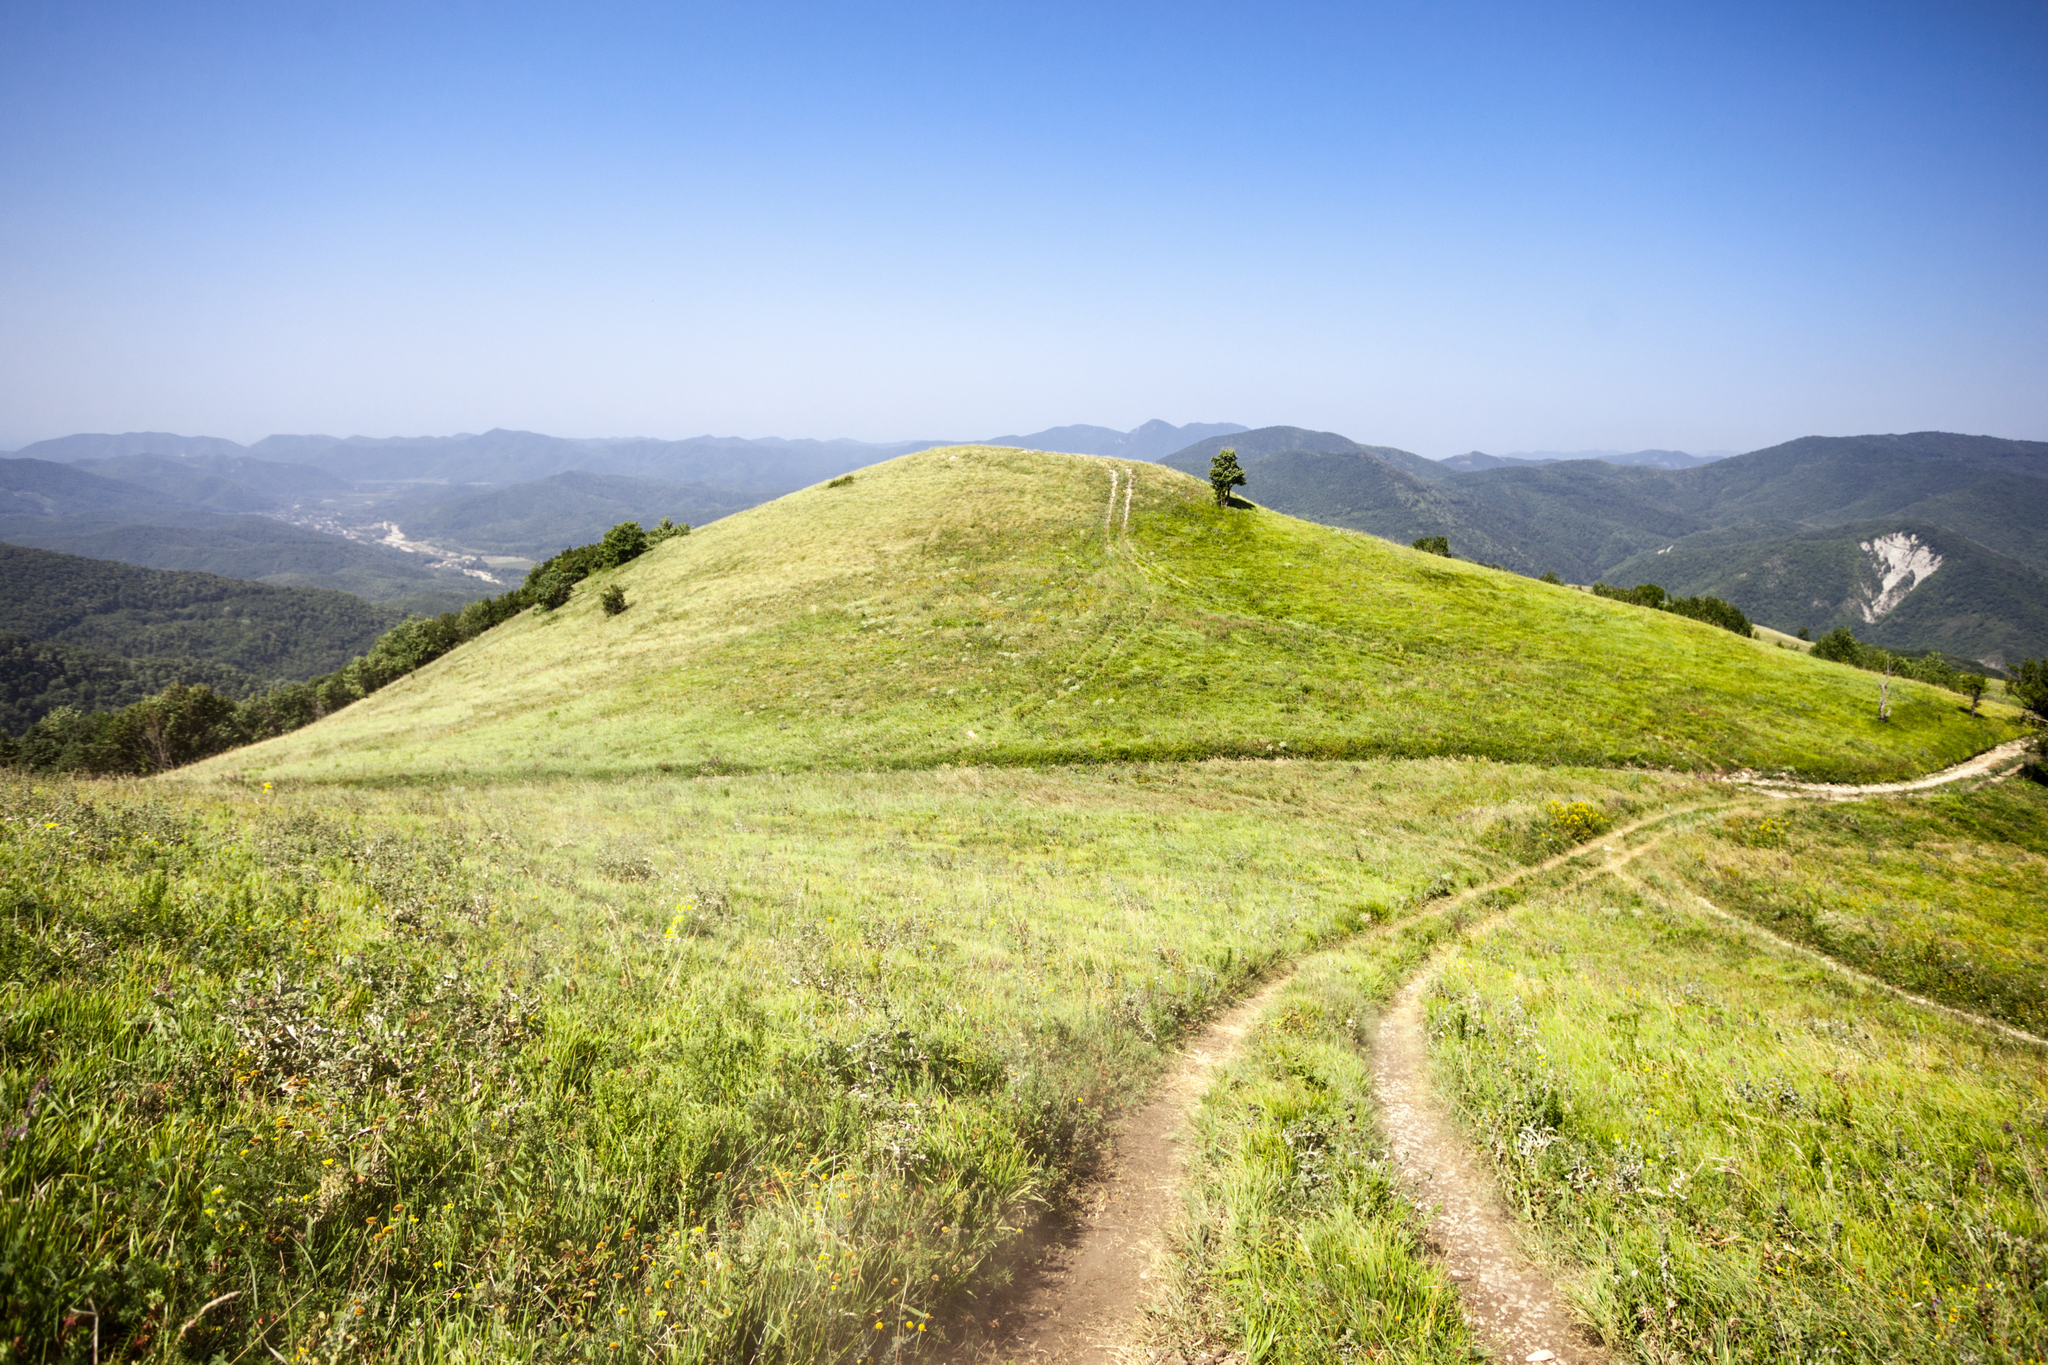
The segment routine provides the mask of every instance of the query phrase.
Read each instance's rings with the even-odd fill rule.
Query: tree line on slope
[[[1714,596],[1673,597],[1657,584],[1644,582],[1631,589],[1623,589],[1597,581],[1592,586],[1593,593],[1602,597],[1671,613],[1717,626],[1747,638],[1755,638],[1755,629],[1746,614],[1731,603]]]
[[[575,585],[592,574],[633,560],[661,541],[690,531],[665,519],[650,532],[631,521],[614,526],[599,543],[571,548],[533,566],[521,587],[436,617],[411,616],[382,634],[369,650],[331,673],[302,682],[287,682],[238,702],[201,683],[178,683],[118,711],[91,713],[66,705],[45,715],[17,739],[0,733],[0,762],[37,771],[145,776],[295,730],[374,692],[531,607],[552,611],[567,602]]]

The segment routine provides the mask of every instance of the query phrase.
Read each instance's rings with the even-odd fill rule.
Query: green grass
[[[1858,985],[1818,964],[1782,953],[1643,882],[1604,878],[1532,898],[1506,923],[1449,957],[1427,1002],[1436,1079],[1550,1255],[1580,1269],[1574,1282],[1581,1311],[1612,1346],[1645,1361],[2036,1361],[2048,1353],[2048,1078],[2040,1052]]]
[[[1091,1170],[1110,1116],[1146,1087],[1187,1030],[1275,965],[1407,914],[1541,853],[1550,801],[1587,802],[1618,815],[1659,806],[1691,788],[1679,778],[1434,760],[675,778],[301,790],[0,779],[0,1256],[8,1348],[23,1360],[88,1360],[94,1310],[105,1360],[235,1358],[445,1360],[607,1358],[612,1345],[680,1360],[870,1358],[938,1339],[1002,1273],[999,1251],[1031,1211],[1056,1203]]]
[[[1317,757],[1471,755],[1526,762],[1782,770],[1835,779],[1894,777],[1944,766],[2010,735],[2011,712],[1969,717],[1949,692],[1901,683],[1891,724],[1877,722],[1872,677],[1712,628],[1263,511],[1215,509],[1204,485],[1158,466],[1138,465],[1127,534],[1115,460],[972,447],[912,454],[862,472],[851,486],[811,488],[723,520],[585,584],[561,611],[529,613],[309,729],[211,761],[206,771],[324,780],[421,782],[665,771],[689,773],[1290,755]],[[608,619],[595,599],[615,578],[633,606]]]
[[[1784,808],[1735,819],[1673,847],[1662,861],[1714,904],[1915,993],[2048,1037],[2048,787],[2011,780],[1979,791]]]

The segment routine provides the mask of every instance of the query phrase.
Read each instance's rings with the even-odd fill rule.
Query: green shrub
[[[615,616],[624,612],[628,605],[623,588],[615,583],[606,586],[600,595],[600,603],[606,616]]]
[[[535,604],[545,610],[554,610],[564,605],[569,601],[574,584],[581,576],[573,577],[568,573],[557,570],[543,576],[532,584],[531,590]]]
[[[649,548],[649,537],[637,522],[629,520],[613,526],[600,542],[599,551],[604,567],[616,567],[640,556]]]
[[[837,488],[851,485],[856,477],[850,473],[834,478],[827,482],[826,487],[831,488]]]
[[[1446,535],[1420,537],[1411,543],[1411,548],[1421,551],[1449,558],[1451,553]]]

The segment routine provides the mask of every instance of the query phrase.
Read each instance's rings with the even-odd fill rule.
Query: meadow
[[[1909,991],[2048,1037],[2048,788],[2020,780],[1969,793],[1932,793],[1910,802],[1872,801],[1789,807],[1736,817],[1698,835],[1668,865],[1710,902]]]
[[[2032,788],[1809,809],[1698,779],[1735,766],[1843,780],[1918,775],[2017,734],[2014,711],[1905,681],[1880,724],[1872,675],[1705,625],[1257,510],[1215,508],[1201,484],[1159,467],[982,447],[912,455],[672,538],[303,729],[146,783],[0,776],[0,1360],[794,1361],[940,1357],[1013,1274],[1019,1229],[1064,1210],[1099,1168],[1111,1128],[1209,1016],[1280,972],[1296,972],[1197,1115],[1189,1200],[1154,1326],[1159,1342],[1241,1348],[1253,1361],[1459,1360],[1474,1349],[1372,1117],[1366,1031],[1396,986],[1442,954],[1441,1078],[1563,1264],[1657,1269],[1660,1300],[1629,1274],[1580,1277],[1590,1321],[1645,1357],[2034,1349],[2041,1329],[2040,1060],[1868,992],[1685,909],[1695,891],[1904,983],[2022,1022],[2036,1018],[2041,806]],[[1924,1269],[1946,1312],[1966,1270],[1983,1291],[1938,1332],[1923,1299],[1852,1301],[1845,1236],[1888,1295]],[[1626,883],[1561,854],[1653,815]],[[1713,1152],[1711,1162],[1652,1197],[1642,1163]],[[1943,876],[1987,894],[1937,896]]]
[[[1530,898],[1502,921],[1448,953],[1431,985],[1428,1012],[1435,1077],[1545,1252],[1567,1271],[1578,1308],[1609,1347],[1641,1361],[2038,1360],[2048,1356],[2048,1067],[2042,1049],[1906,1002],[1764,941],[1700,908],[1689,888],[1703,861],[1712,869],[1734,830],[1754,840],[1764,815],[1704,815],[1633,864]],[[1899,798],[1793,814],[1786,846],[1800,882],[1816,884],[1840,867],[1824,832],[1861,822],[1866,833],[1969,829],[1979,855],[2033,857],[1998,832],[2038,838],[2039,823],[2011,823],[2015,806],[2037,810],[2038,794],[1997,788],[1957,797]],[[1903,899],[1917,874],[1911,856],[1890,856],[1876,839],[1851,872],[1868,895],[1889,869]]]
[[[1107,1124],[1202,1017],[1290,958],[1370,931],[1568,843],[1550,802],[1628,814],[1690,789],[1679,777],[1435,760],[1349,764],[1240,762],[1050,769],[308,789],[10,779],[0,783],[0,894],[7,896],[0,1225],[8,1291],[2,1332],[29,1359],[224,1359],[262,1349],[293,1359],[592,1359],[631,1349],[683,1360],[873,1358],[937,1341],[1007,1274],[1000,1253],[1021,1222],[1064,1199],[1097,1161]]]
[[[526,613],[313,727],[210,760],[201,771],[295,781],[432,782],[669,772],[684,774],[1285,756],[1333,758],[1473,755],[1514,762],[1790,772],[1833,780],[1878,780],[1936,769],[2012,736],[2017,713],[1994,703],[1974,717],[1954,692],[1895,680],[1892,719],[1880,723],[1873,676],[1729,632],[1263,510],[1215,508],[1205,485],[1169,469],[1085,457],[968,446],[913,454],[722,520],[585,581],[564,608]],[[614,585],[632,605],[611,617],[598,601]]]

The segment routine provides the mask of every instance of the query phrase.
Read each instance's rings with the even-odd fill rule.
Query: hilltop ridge
[[[1265,512],[1216,509],[1204,484],[1154,465],[1001,448],[956,447],[911,454],[732,516],[587,581],[558,612],[530,611],[341,712],[296,733],[212,760],[202,771],[382,780],[461,773],[481,778],[657,769],[694,772],[1240,756],[1475,755],[1608,765],[1780,768],[1833,777],[1920,772],[1978,751],[2005,735],[2004,721],[1964,715],[1951,694],[1911,685],[1889,726],[1876,723],[1869,676],[1706,626]],[[628,609],[608,617],[596,600],[612,584],[625,591]]]

